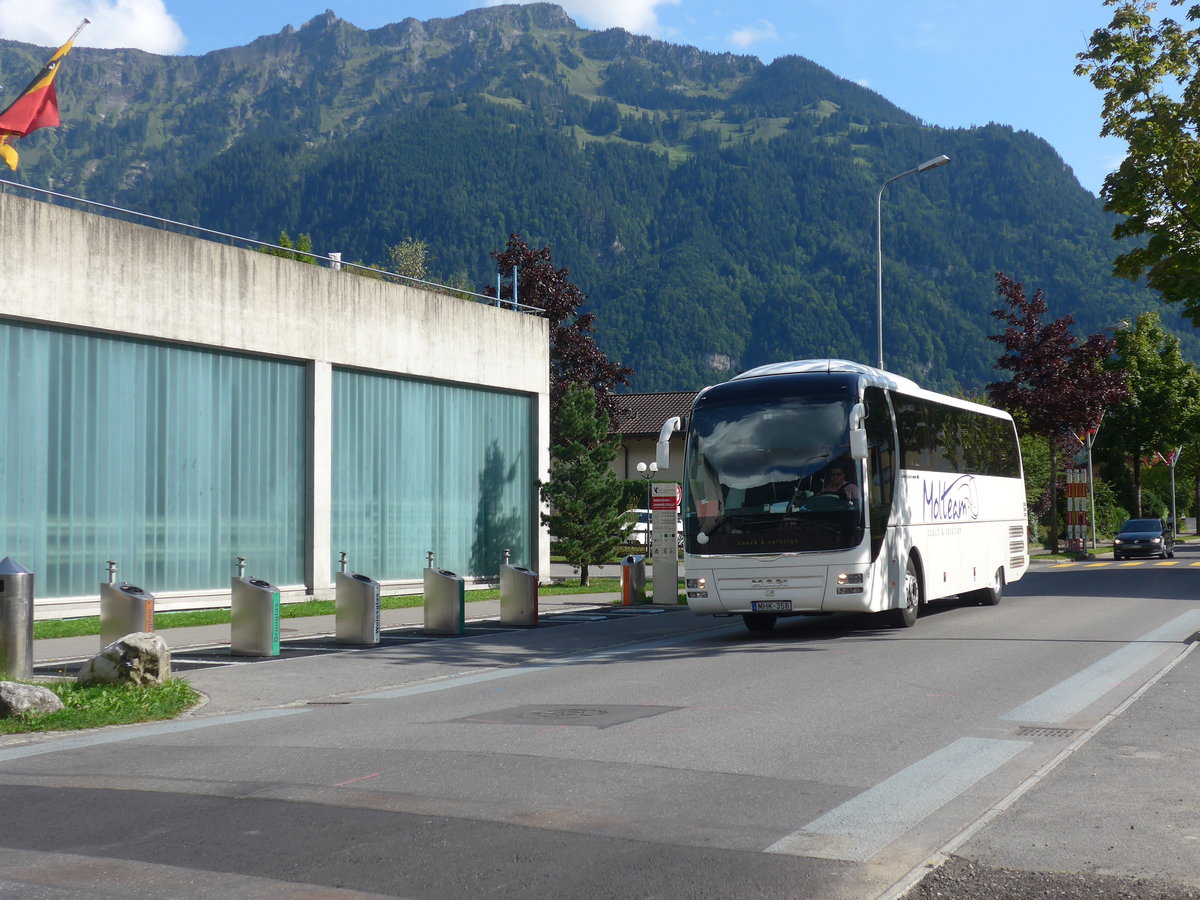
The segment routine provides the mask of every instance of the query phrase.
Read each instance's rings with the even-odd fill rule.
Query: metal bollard
[[[280,652],[280,601],[278,589],[266,581],[245,577],[232,578],[231,612],[231,654],[245,656],[278,656]]]
[[[465,633],[465,580],[460,576],[447,570],[431,567],[424,570],[424,630],[426,634],[443,635],[461,635]]]
[[[366,575],[338,571],[335,575],[335,634],[336,644],[374,645],[380,644],[380,584]]]
[[[645,555],[631,555],[625,557],[621,563],[622,597],[622,604],[626,606],[646,604],[646,586]]]
[[[33,654],[34,586],[34,575],[10,557],[5,557],[0,563],[0,677],[27,679],[32,678]]]
[[[100,643],[101,649],[131,633],[154,631],[154,596],[141,588],[124,582],[116,583],[117,563],[110,559],[107,563],[108,581],[100,584]]]
[[[500,622],[505,626],[528,627],[538,625],[538,574],[528,569],[510,564],[506,561],[500,572],[499,586],[500,596]]]

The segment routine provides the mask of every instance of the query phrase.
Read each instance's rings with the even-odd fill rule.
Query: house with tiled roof
[[[640,477],[636,467],[639,462],[649,463],[655,460],[657,443],[663,423],[676,415],[685,420],[699,391],[621,394],[617,398],[623,411],[615,417],[611,431],[622,434],[622,445],[611,466],[620,478],[633,480]],[[654,480],[681,482],[685,433],[682,429],[672,435],[670,443],[670,467],[658,473]]]

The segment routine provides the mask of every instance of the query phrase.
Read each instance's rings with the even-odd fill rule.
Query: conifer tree
[[[619,446],[619,436],[609,434],[609,417],[603,413],[597,414],[595,393],[585,387],[576,385],[568,388],[557,409],[555,434],[552,440],[550,478],[541,487],[542,501],[551,509],[541,517],[556,541],[558,553],[572,566],[579,568],[581,587],[589,584],[589,566],[608,562],[624,542],[629,525],[622,517],[622,484],[610,467]]]

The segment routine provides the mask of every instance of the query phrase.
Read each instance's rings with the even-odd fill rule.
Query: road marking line
[[[835,808],[767,848],[764,852],[863,862],[915,825],[1030,746],[1032,742],[975,738],[961,738]]]
[[[1057,569],[1064,568],[1069,568],[1074,567],[1079,564],[1072,562],[1066,563],[1061,563],[1053,565],[1049,568]]]
[[[1048,690],[1000,717],[1005,720],[1026,722],[1059,723],[1068,720],[1147,664],[1164,651],[1163,643],[1177,643],[1187,638],[1200,629],[1200,610],[1191,610],[1140,637]]]
[[[454,675],[432,682],[384,691],[355,695],[355,699],[392,699],[412,696],[513,677],[549,668],[545,665],[520,666],[467,675]]]
[[[1159,561],[1153,565],[1160,566],[1166,566],[1166,567],[1179,565],[1179,561],[1175,560],[1169,560],[1165,561]]]
[[[210,727],[293,715],[308,712],[308,709],[286,708],[203,718],[188,719],[140,727],[130,727],[83,736],[23,745],[0,750],[0,762],[51,753],[168,734],[183,732]]]
[[[340,787],[372,779],[381,776],[382,773],[373,773],[371,774],[355,778],[349,780],[334,784],[333,787]]]

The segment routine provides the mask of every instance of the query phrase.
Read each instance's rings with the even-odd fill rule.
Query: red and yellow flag
[[[72,47],[76,37],[89,20],[85,19],[66,43],[56,51],[41,71],[17,98],[0,115],[0,156],[12,171],[17,168],[18,154],[10,142],[13,138],[23,137],[40,128],[58,126],[60,122],[54,80],[62,59]]]

